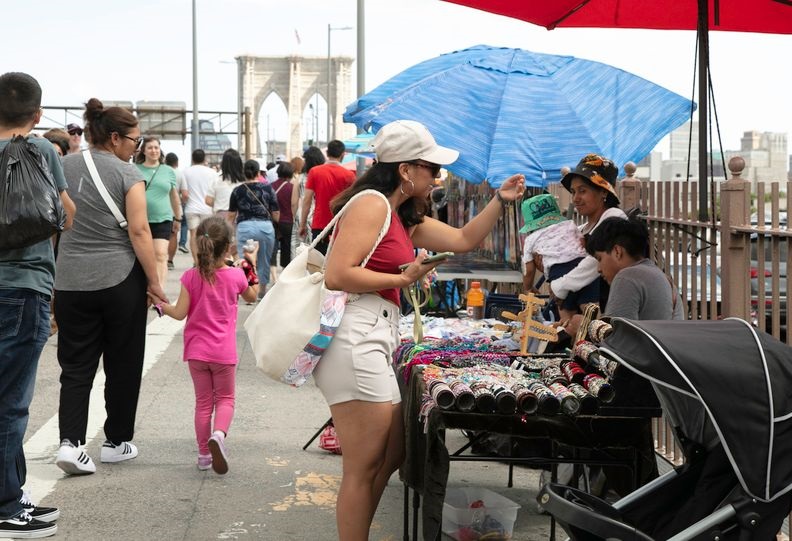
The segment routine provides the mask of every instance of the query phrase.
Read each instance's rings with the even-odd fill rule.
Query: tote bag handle
[[[315,248],[319,241],[327,235],[336,224],[347,209],[351,206],[352,202],[364,195],[375,194],[384,200],[386,204],[387,212],[385,220],[374,245],[363,261],[360,266],[365,266],[384,237],[390,227],[391,217],[391,208],[390,203],[386,197],[381,192],[371,189],[366,189],[353,196],[332,219],[324,229],[313,240],[310,246],[311,249]],[[327,252],[332,248],[332,242],[335,236],[334,233],[331,237]]]

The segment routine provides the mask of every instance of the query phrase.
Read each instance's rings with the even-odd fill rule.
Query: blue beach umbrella
[[[468,49],[448,53],[413,66],[392,78],[347,107],[343,119],[375,134],[386,123],[399,119],[417,120],[426,125],[439,144],[459,150],[460,158],[447,169],[469,181],[479,183],[486,180],[495,188],[513,173],[524,173],[528,185],[541,187],[559,179],[562,166],[573,167],[584,154],[593,152],[606,156],[621,165],[628,161],[638,161],[648,154],[661,138],[687,120],[694,105],[687,99],[642,78],[605,64],[573,57],[530,52],[525,50],[480,45]]]

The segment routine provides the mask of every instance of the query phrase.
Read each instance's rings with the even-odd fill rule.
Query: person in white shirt
[[[197,264],[195,231],[202,220],[213,215],[212,208],[205,201],[209,187],[217,177],[217,173],[206,165],[206,153],[201,149],[195,149],[192,154],[192,165],[183,172],[188,194],[185,206],[185,214],[190,236],[190,250],[195,264]]]
[[[221,165],[221,171],[209,187],[205,200],[206,204],[212,207],[214,213],[228,222],[232,231],[235,231],[235,224],[229,219],[229,205],[231,194],[237,184],[245,181],[242,158],[238,151],[234,149],[227,149],[222,156]],[[232,254],[236,254],[236,241],[232,236]]]
[[[287,157],[283,154],[278,154],[275,159],[275,163],[272,167],[267,169],[266,174],[266,183],[271,184],[278,180],[278,176],[277,171],[280,164],[287,162]]]

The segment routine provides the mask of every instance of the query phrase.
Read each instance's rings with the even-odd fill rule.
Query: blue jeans
[[[0,475],[0,519],[12,518],[23,510],[19,500],[22,494],[21,486],[25,483],[26,471],[23,442],[29,416],[29,406],[32,400],[39,357],[49,335],[50,300],[48,296],[28,289],[12,289],[0,288],[0,457],[3,466]]]
[[[182,216],[180,232],[178,244],[181,246],[187,246],[188,236],[188,230],[187,226],[185,208],[185,204],[182,204]]]
[[[265,288],[268,283],[270,275],[270,260],[275,242],[275,232],[272,222],[268,220],[245,220],[237,224],[237,243],[238,253],[240,256],[244,253],[243,248],[245,243],[249,238],[259,242],[258,259],[256,265],[256,270],[260,282]]]

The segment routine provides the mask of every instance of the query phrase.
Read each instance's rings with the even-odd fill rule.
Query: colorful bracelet
[[[164,314],[162,307],[162,303],[158,303],[154,305],[154,307],[160,317],[162,317]]]

